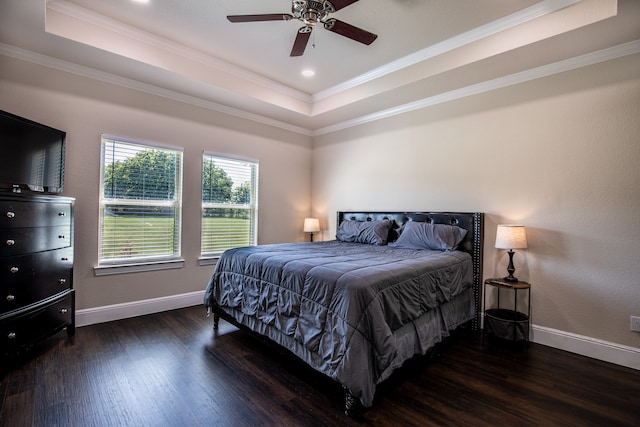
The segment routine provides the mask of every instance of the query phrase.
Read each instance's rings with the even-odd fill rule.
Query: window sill
[[[95,276],[100,276],[144,272],[162,270],[175,269],[184,268],[184,259],[178,259],[176,260],[150,262],[126,264],[98,266],[94,267],[94,272]]]
[[[216,264],[220,256],[221,255],[212,255],[210,256],[201,256],[198,261],[198,264],[201,266],[212,265]]]

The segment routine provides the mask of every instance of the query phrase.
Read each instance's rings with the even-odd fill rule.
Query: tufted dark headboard
[[[468,230],[466,237],[457,249],[472,255],[473,265],[473,282],[476,316],[471,326],[475,330],[479,329],[480,324],[482,285],[483,243],[484,213],[432,212],[362,212],[340,211],[337,214],[337,223],[338,227],[344,220],[367,221],[387,219],[394,221],[394,229],[399,228],[409,221],[429,222],[439,224],[455,225]]]

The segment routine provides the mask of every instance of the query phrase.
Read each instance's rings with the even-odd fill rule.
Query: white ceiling
[[[222,111],[310,135],[321,134],[487,90],[564,70],[584,55],[602,51],[588,62],[637,52],[640,35],[640,9],[638,0],[361,0],[332,14],[336,18],[379,35],[369,47],[316,26],[303,57],[288,56],[297,30],[303,24],[297,20],[243,23],[230,23],[225,15],[290,13],[291,0],[151,0],[147,5],[128,0],[0,0],[0,55],[16,57],[216,110]],[[313,78],[304,77],[300,72],[309,67],[316,72]]]

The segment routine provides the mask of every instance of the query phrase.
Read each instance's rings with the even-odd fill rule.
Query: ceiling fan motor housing
[[[322,22],[326,18],[329,13],[335,12],[335,9],[332,4],[328,1],[321,2],[317,1],[297,0],[292,0],[292,13],[295,18],[301,20],[307,25],[314,25],[318,22]]]

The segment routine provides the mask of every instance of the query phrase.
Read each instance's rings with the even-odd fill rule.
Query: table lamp
[[[498,225],[496,235],[495,248],[502,249],[508,249],[509,259],[509,263],[507,269],[509,275],[502,279],[508,282],[516,282],[519,280],[512,274],[516,271],[513,262],[514,249],[523,249],[528,247],[527,242],[525,228],[523,225]]]
[[[320,231],[319,222],[320,221],[316,218],[305,218],[304,222],[303,231],[309,233],[310,233],[310,241],[313,242],[313,234]]]

